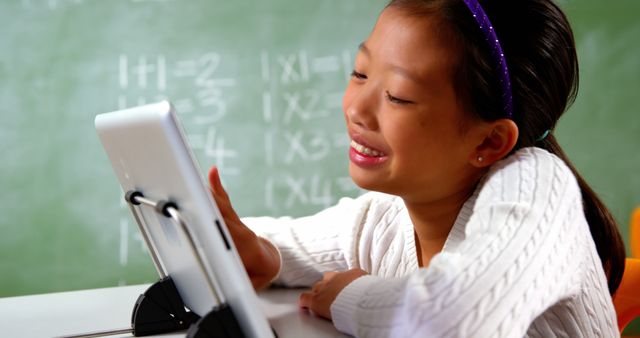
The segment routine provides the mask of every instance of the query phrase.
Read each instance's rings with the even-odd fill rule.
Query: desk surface
[[[0,327],[4,337],[51,337],[90,332],[125,328],[130,327],[131,312],[138,295],[144,292],[149,285],[130,286],[66,292],[5,298],[0,298]],[[297,300],[300,290],[290,289],[269,289],[259,293],[261,305],[271,324],[281,338],[305,336],[310,338],[331,337],[349,337],[335,330],[331,322],[313,316],[297,307]],[[161,335],[163,337],[185,337],[185,332]],[[109,337],[132,337],[129,333]]]

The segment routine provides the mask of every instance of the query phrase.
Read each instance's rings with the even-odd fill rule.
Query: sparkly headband
[[[512,98],[512,94],[509,74],[506,61],[500,44],[492,25],[483,9],[477,0],[463,0],[473,15],[483,33],[487,42],[490,46],[495,67],[499,72],[502,91],[504,109],[507,117],[511,119],[513,114]]]

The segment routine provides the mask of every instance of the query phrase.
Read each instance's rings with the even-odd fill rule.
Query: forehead
[[[454,43],[448,38],[447,29],[435,15],[413,15],[406,9],[388,7],[381,14],[372,32],[363,45],[366,51],[377,62],[387,63],[404,68],[418,76],[432,76],[434,72],[448,73],[454,63]]]

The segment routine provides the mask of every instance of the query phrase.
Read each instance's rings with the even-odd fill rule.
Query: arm
[[[324,272],[347,269],[358,265],[355,255],[355,238],[359,237],[360,230],[374,200],[381,199],[379,194],[366,194],[356,199],[344,198],[336,205],[311,216],[294,219],[287,217],[276,218],[266,217],[249,217],[240,219],[233,209],[230,201],[220,182],[217,168],[212,167],[209,173],[209,179],[213,195],[232,236],[237,249],[253,284],[256,289],[266,287],[272,282],[288,286],[309,286],[321,279]]]
[[[560,160],[546,153],[525,153],[527,159],[506,161],[490,173],[476,200],[465,230],[465,238],[455,250],[440,253],[433,258],[428,268],[421,269],[403,278],[382,279],[374,276],[364,276],[356,279],[341,291],[331,308],[334,324],[341,331],[359,336],[446,337],[451,336],[498,337],[522,337],[534,319],[553,304],[576,293],[583,272],[579,269],[587,248],[591,246],[589,230],[582,211],[579,189],[571,173]]]
[[[304,286],[309,287],[322,278],[323,274],[330,271],[340,271],[359,266],[356,250],[356,242],[366,218],[372,216],[370,210],[377,195],[369,193],[355,199],[343,198],[336,205],[311,216],[293,219],[288,217],[275,218],[267,217],[251,217],[242,219],[254,232],[266,238],[275,245],[280,253],[282,260],[281,270],[274,282],[286,286]]]

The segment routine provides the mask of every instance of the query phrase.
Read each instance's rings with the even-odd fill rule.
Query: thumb
[[[210,169],[208,173],[208,177],[210,186],[213,191],[214,195],[216,194],[220,194],[223,198],[228,198],[227,194],[223,186],[222,185],[217,166],[213,165]]]
[[[211,166],[208,172],[208,177],[209,183],[212,188],[219,184],[220,180],[219,177],[219,173],[218,168],[214,165],[212,166]]]
[[[216,166],[212,166],[209,171],[208,176],[212,196],[224,218],[227,224],[229,220],[235,220],[239,218],[233,209],[228,195],[222,185],[219,174],[219,170]]]

